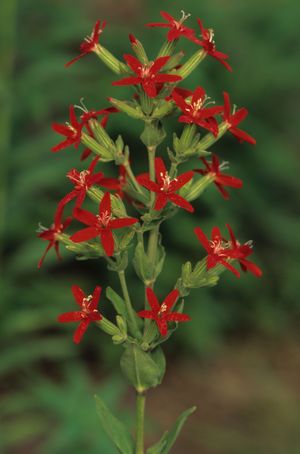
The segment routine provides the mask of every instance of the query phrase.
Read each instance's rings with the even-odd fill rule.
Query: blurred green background
[[[97,284],[118,286],[100,262],[77,262],[70,253],[65,253],[63,262],[58,263],[52,250],[39,272],[36,265],[46,244],[34,237],[38,222],[50,225],[57,202],[70,188],[64,174],[71,168],[79,166],[79,154],[72,148],[53,155],[49,150],[59,139],[51,130],[51,122],[66,120],[69,103],[77,103],[82,96],[90,109],[107,107],[106,95],[126,98],[126,88],[111,87],[112,75],[92,54],[66,70],[63,64],[76,55],[82,38],[89,32],[97,18],[108,20],[109,24],[102,37],[102,43],[119,57],[130,51],[127,33],[134,32],[154,58],[165,35],[164,30],[144,28],[143,23],[159,20],[161,7],[179,18],[181,9],[191,13],[194,24],[197,16],[214,29],[218,49],[229,54],[234,71],[231,75],[217,62],[209,57],[183,85],[191,89],[200,84],[220,103],[223,90],[227,90],[238,105],[249,107],[250,114],[243,126],[257,138],[257,146],[239,145],[230,135],[212,149],[229,162],[232,174],[244,179],[244,189],[232,192],[231,200],[225,202],[211,186],[197,205],[197,218],[184,213],[164,226],[168,257],[157,287],[159,294],[166,294],[174,283],[184,260],[196,261],[203,254],[191,232],[197,224],[207,231],[215,224],[222,226],[229,222],[242,240],[254,239],[255,261],[265,270],[262,280],[247,274],[239,280],[225,272],[217,288],[196,290],[189,298],[186,309],[194,321],[181,327],[166,347],[168,362],[167,374],[162,387],[149,393],[148,406],[147,441],[155,441],[180,411],[196,403],[198,408],[173,450],[174,454],[185,452],[211,454],[295,454],[300,452],[299,427],[300,414],[299,277],[300,229],[299,206],[300,181],[299,138],[299,28],[300,4],[295,0],[212,0],[208,2],[141,0],[87,0],[83,2],[71,0],[2,0],[0,7],[0,76],[1,220],[0,418],[1,424],[0,451],[7,453],[113,453],[97,419],[92,396],[96,391],[131,424],[134,396],[123,383],[118,367],[121,348],[112,347],[108,339],[92,327],[80,346],[74,346],[71,339],[73,327],[57,326],[56,315],[72,308],[70,288],[75,282],[88,291]],[[130,146],[135,169],[144,169],[146,155],[136,132],[141,125],[121,114],[110,119],[108,130],[114,138],[120,133]],[[129,274],[130,285],[140,295],[134,274]],[[193,44],[181,41],[188,56],[193,50]],[[111,314],[103,297],[101,304],[107,316]],[[160,149],[164,154],[165,142]]]

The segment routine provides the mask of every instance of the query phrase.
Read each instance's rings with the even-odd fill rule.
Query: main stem
[[[136,454],[144,454],[144,425],[145,407],[146,395],[143,391],[142,393],[137,392],[136,405]]]

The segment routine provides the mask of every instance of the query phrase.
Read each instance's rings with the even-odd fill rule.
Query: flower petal
[[[114,240],[112,232],[110,229],[105,229],[100,232],[100,236],[102,245],[105,252],[107,256],[111,257],[114,253]]]
[[[77,304],[81,307],[82,307],[82,302],[83,300],[86,296],[84,292],[79,286],[75,285],[73,285],[71,289],[75,300]]]
[[[82,321],[82,312],[80,311],[74,311],[72,312],[67,312],[59,315],[57,320],[62,323],[65,323]]]
[[[73,339],[76,344],[80,343],[81,340],[88,327],[90,323],[88,320],[83,320],[85,321],[81,322],[75,331],[73,338]]]
[[[160,305],[158,300],[153,290],[149,287],[147,287],[146,290],[146,294],[147,300],[149,304],[153,311],[157,313],[160,309]]]
[[[71,235],[70,240],[76,243],[87,241],[94,238],[98,236],[99,234],[98,230],[94,227],[88,227],[86,228],[81,230]]]

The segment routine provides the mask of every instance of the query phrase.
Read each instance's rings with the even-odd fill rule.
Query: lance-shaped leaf
[[[115,417],[107,407],[100,397],[96,395],[95,396],[97,411],[98,415],[101,421],[102,426],[108,436],[113,443],[121,454],[134,454],[134,446],[132,438],[129,432],[120,420]]]
[[[187,419],[197,408],[194,406],[184,411],[177,419],[170,431],[165,432],[161,439],[157,443],[147,450],[147,454],[166,454],[170,453],[170,451],[176,440],[181,430]]]

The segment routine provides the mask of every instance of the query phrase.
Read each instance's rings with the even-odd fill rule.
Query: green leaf
[[[163,351],[161,347],[157,347],[151,352],[151,356],[153,360],[156,364],[160,372],[159,379],[159,383],[160,385],[162,381],[165,374],[166,368],[166,359]]]
[[[164,433],[161,439],[157,443],[147,450],[147,454],[167,454],[169,453],[177,438],[180,433],[182,428],[186,421],[189,416],[197,409],[193,406],[182,413],[177,419],[170,431]]]
[[[107,287],[106,292],[106,297],[110,300],[114,307],[114,308],[118,314],[122,316],[126,319],[127,317],[126,307],[125,302],[111,287]]]
[[[127,346],[121,358],[120,364],[122,371],[129,381],[135,388],[138,392],[142,392],[150,388],[158,385],[161,381],[162,371],[157,363],[153,359],[150,353],[143,352],[139,346],[132,344]]]
[[[103,427],[105,431],[120,453],[125,454],[134,454],[134,446],[132,438],[130,434],[121,421],[114,416],[110,411],[105,404],[99,397],[100,396],[95,395],[97,411]]]

